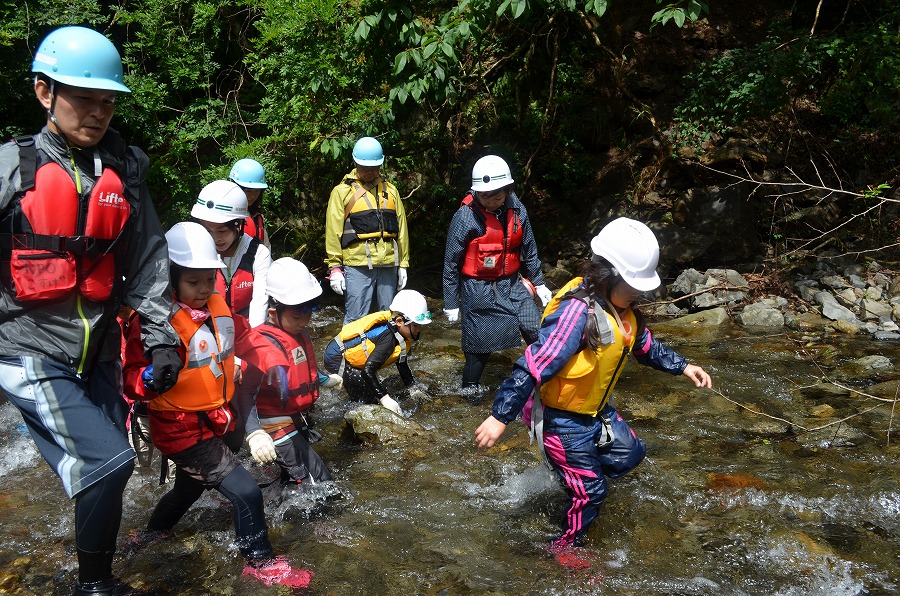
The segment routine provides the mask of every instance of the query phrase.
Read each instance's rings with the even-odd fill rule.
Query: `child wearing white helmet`
[[[262,196],[268,187],[265,178],[265,169],[258,161],[248,158],[243,158],[234,163],[230,172],[228,178],[243,190],[247,198],[249,216],[245,219],[244,230],[247,234],[261,242],[271,250],[271,246],[262,213]]]
[[[259,240],[245,232],[245,222],[249,216],[247,196],[240,186],[228,180],[217,180],[205,186],[200,192],[191,210],[191,219],[205,227],[215,241],[216,249],[226,265],[218,272],[216,287],[234,313],[249,320],[250,327],[254,327],[265,322],[267,315],[267,299],[265,289],[266,276],[272,260],[270,250]]]
[[[618,478],[638,465],[645,456],[645,446],[617,412],[610,396],[629,352],[641,363],[674,375],[685,375],[699,387],[711,387],[711,377],[700,367],[689,363],[683,356],[659,343],[650,333],[634,303],[641,294],[659,287],[660,279],[656,272],[660,248],[653,233],[644,223],[621,217],[607,224],[591,242],[593,257],[584,270],[584,276],[573,279],[555,295],[544,312],[538,340],[528,347],[496,394],[491,415],[474,431],[478,448],[491,448],[521,411],[525,422],[529,424],[548,465],[557,472],[571,500],[566,516],[566,529],[551,545],[559,557],[571,556],[567,549],[581,545],[607,494],[607,477]]]
[[[269,298],[268,321],[254,330],[266,341],[259,342],[255,365],[247,366],[242,385],[259,388],[256,398],[256,406],[247,420],[246,427],[251,454],[258,463],[277,462],[282,472],[282,481],[286,483],[317,482],[331,480],[331,475],[310,444],[321,438],[312,428],[311,412],[318,397],[320,386],[331,387],[340,385],[341,378],[318,371],[313,345],[307,329],[314,312],[320,308],[321,285],[304,264],[290,257],[285,257],[272,262],[267,281],[267,294]],[[275,452],[270,452],[263,436],[274,441]]]
[[[129,326],[123,375],[128,398],[148,402],[150,434],[155,447],[177,465],[173,489],[162,497],[152,513],[145,533],[136,540],[137,545],[168,537],[172,529],[207,489],[215,489],[230,500],[235,512],[234,519],[237,547],[247,560],[245,574],[269,584],[273,581],[294,587],[305,587],[311,578],[308,572],[292,568],[284,558],[274,556],[264,515],[262,494],[257,483],[236,457],[243,434],[236,421],[245,419],[253,401],[234,399],[236,385],[232,382],[235,352],[252,353],[254,349],[250,330],[243,321],[233,317],[229,307],[215,289],[217,272],[225,266],[209,233],[196,222],[185,222],[174,225],[166,234],[171,264],[170,270],[176,309],[170,320],[182,341],[179,351],[185,363],[174,386],[160,394],[156,370],[144,356],[140,325],[135,322]],[[272,439],[263,434],[274,457]]]
[[[407,361],[412,350],[413,342],[419,339],[422,326],[430,324],[432,320],[425,297],[415,290],[401,290],[393,299],[388,310],[373,313],[345,325],[325,349],[324,364],[327,371],[340,375],[351,399],[360,400],[366,403],[378,403],[395,413],[402,416],[401,408],[385,389],[378,377],[377,371],[395,362],[402,381],[406,387],[411,387],[415,381]]]

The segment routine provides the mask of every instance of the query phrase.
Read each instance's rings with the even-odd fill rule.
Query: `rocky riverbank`
[[[719,324],[729,321],[742,326],[759,330],[784,328],[813,333],[867,334],[877,341],[900,341],[900,273],[873,261],[863,264],[834,259],[820,261],[810,269],[775,275],[745,274],[732,269],[683,270],[674,281],[643,304],[642,310],[653,319],[677,325],[679,317],[684,317],[683,323]],[[575,274],[573,264],[560,262],[546,274],[553,285],[561,285]]]

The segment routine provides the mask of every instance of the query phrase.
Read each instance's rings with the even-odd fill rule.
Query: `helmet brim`
[[[228,223],[234,221],[243,220],[250,215],[238,215],[223,213],[219,214],[198,204],[191,208],[191,217],[203,221],[214,223]]]
[[[354,161],[357,166],[372,167],[379,166],[383,165],[384,158],[371,160],[354,158]]]
[[[298,306],[316,299],[323,295],[323,291],[320,285],[317,284],[312,290],[293,292],[287,294],[282,297],[275,297],[279,302],[288,306]]]
[[[505,179],[503,180],[493,181],[486,183],[473,184],[472,189],[477,192],[488,192],[510,186],[515,182],[511,179]]]
[[[229,179],[242,188],[259,189],[267,189],[268,187],[267,183],[247,182],[243,182],[232,178]]]
[[[623,281],[636,290],[643,292],[653,291],[661,285],[661,280],[659,276],[655,271],[653,275],[648,277],[631,277],[623,275],[622,276]]]
[[[57,82],[70,86],[88,89],[105,90],[130,93],[131,89],[121,83],[109,79],[85,77],[77,77],[52,73],[36,66],[32,70],[32,72],[40,73]]]
[[[226,267],[225,263],[220,259],[216,260],[190,260],[179,262],[181,260],[170,256],[170,260],[176,264],[187,269],[196,269],[200,270],[207,269],[225,269]]]

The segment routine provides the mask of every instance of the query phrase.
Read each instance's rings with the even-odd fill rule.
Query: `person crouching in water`
[[[248,362],[258,362],[261,368],[251,365],[245,370],[243,386],[260,386],[255,400],[258,418],[251,413],[246,426],[252,456],[261,464],[275,459],[282,472],[282,481],[288,483],[331,481],[331,475],[310,444],[320,437],[311,428],[310,412],[318,398],[320,386],[331,387],[341,385],[340,377],[319,372],[311,339],[306,329],[314,312],[320,308],[321,285],[303,263],[286,256],[272,263],[267,279],[267,294],[269,298],[268,321],[254,330],[264,338],[255,358],[248,358]],[[274,457],[267,451],[269,442],[256,440],[262,434],[274,440]],[[254,448],[258,444],[265,449],[260,452]]]
[[[401,379],[406,387],[411,387],[415,381],[407,361],[411,351],[413,342],[419,339],[422,325],[431,324],[432,318],[423,295],[413,290],[400,290],[390,304],[390,310],[372,313],[344,326],[338,335],[326,347],[324,355],[324,367],[330,372],[340,375],[351,399],[373,404],[379,403],[396,414],[403,416],[399,403],[389,395],[378,378],[377,371],[395,362]]]
[[[645,326],[643,316],[633,305],[641,294],[659,287],[660,279],[655,270],[659,259],[659,246],[653,233],[644,223],[621,217],[606,225],[591,242],[593,257],[583,276],[574,279],[561,289],[546,308],[537,341],[526,348],[524,356],[516,362],[512,375],[504,381],[496,395],[491,414],[474,432],[477,448],[491,448],[520,412],[535,434],[545,460],[560,477],[571,500],[566,516],[566,530],[551,545],[557,554],[571,546],[580,546],[608,491],[606,477],[618,478],[636,467],[645,457],[645,446],[617,412],[610,396],[629,352],[642,364],[671,374],[687,376],[698,387],[711,387],[711,378],[701,367],[690,364],[685,358],[657,341]]]
[[[211,236],[199,223],[185,222],[174,225],[166,234],[170,260],[170,272],[176,308],[170,321],[182,340],[180,352],[186,363],[173,387],[165,393],[156,394],[154,369],[142,356],[143,350],[139,325],[130,325],[125,368],[123,372],[128,397],[149,402],[150,437],[157,449],[176,464],[174,487],[160,499],[147,525],[144,543],[167,534],[207,489],[215,489],[232,502],[237,545],[249,564],[243,572],[264,582],[306,587],[310,579],[309,572],[291,568],[284,558],[274,556],[268,537],[261,490],[249,472],[243,468],[235,455],[240,446],[242,433],[235,432],[238,416],[231,402],[235,389],[233,373],[235,347],[241,350],[249,339],[249,328],[241,320],[236,334],[236,320],[224,300],[215,290],[217,271],[224,266]]]

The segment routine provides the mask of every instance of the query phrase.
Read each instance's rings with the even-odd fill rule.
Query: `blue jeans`
[[[344,274],[346,286],[345,293],[345,310],[344,325],[355,321],[370,313],[373,297],[375,297],[377,311],[388,310],[396,292],[397,280],[397,267],[375,267],[370,269],[366,266],[344,266]]]

